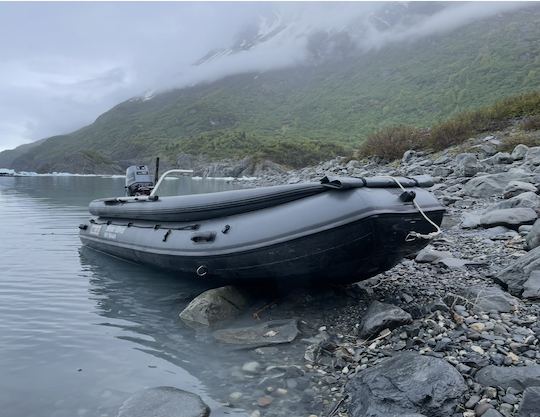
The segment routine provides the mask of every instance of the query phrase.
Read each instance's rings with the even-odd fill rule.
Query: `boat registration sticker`
[[[122,234],[125,230],[127,226],[113,225],[108,225],[104,234],[104,238],[111,239],[116,239],[118,234]]]
[[[89,232],[89,234],[93,235],[98,236],[101,230],[102,225],[97,225],[93,224],[95,225],[91,225]]]

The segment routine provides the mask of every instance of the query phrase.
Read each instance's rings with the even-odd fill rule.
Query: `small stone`
[[[255,374],[259,372],[261,367],[260,363],[259,363],[255,361],[251,361],[244,364],[243,365],[241,369],[242,369],[242,371],[246,373]]]
[[[484,402],[479,402],[475,407],[474,412],[475,410],[475,415],[478,417],[482,416],[484,413],[493,407],[490,403]]]
[[[275,392],[276,395],[280,396],[284,396],[288,394],[288,390],[283,388],[277,388]]]
[[[234,392],[229,395],[229,399],[233,404],[242,398],[243,394],[240,392]]]
[[[471,348],[471,350],[479,354],[483,355],[485,353],[483,349],[479,346],[475,345],[472,345]]]
[[[474,322],[476,323],[472,323],[469,327],[477,332],[481,332],[485,329],[485,325],[484,324],[479,322]]]
[[[484,391],[484,395],[486,398],[493,399],[497,397],[497,389],[493,387],[486,387]]]
[[[260,397],[257,401],[258,405],[261,407],[266,407],[270,405],[273,401],[273,398],[269,396],[265,395],[266,396]]]
[[[470,409],[471,409],[480,401],[481,397],[477,395],[472,395],[469,399],[465,404],[465,408]]]

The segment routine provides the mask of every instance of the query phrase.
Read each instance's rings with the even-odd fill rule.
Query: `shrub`
[[[516,135],[510,136],[503,139],[502,143],[501,150],[506,152],[510,152],[519,144],[523,144],[530,147],[540,146],[540,135],[528,134],[518,134]]]
[[[404,152],[410,149],[417,149],[421,147],[426,135],[425,132],[410,126],[401,125],[399,126],[387,127],[370,135],[361,146],[359,150],[359,156],[377,156],[386,160],[390,161],[401,158]]]
[[[540,130],[540,113],[539,115],[529,116],[526,117],[521,121],[520,126],[523,130],[529,131],[534,130]]]

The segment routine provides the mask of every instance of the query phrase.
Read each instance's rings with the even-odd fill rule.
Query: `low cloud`
[[[315,33],[348,33],[359,50],[379,49],[390,43],[409,41],[451,30],[467,23],[525,6],[520,3],[456,3],[452,4],[400,3],[99,3],[0,3],[0,49],[2,53],[0,71],[0,150],[7,149],[45,137],[69,132],[91,122],[100,114],[121,101],[144,94],[213,80],[236,73],[276,69],[305,63],[310,58],[308,45]],[[198,65],[193,65],[210,52],[215,50],[215,56]],[[427,8],[411,12],[410,8]]]

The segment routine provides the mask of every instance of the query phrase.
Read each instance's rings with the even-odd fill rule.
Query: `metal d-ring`
[[[203,277],[207,275],[208,271],[208,268],[206,266],[202,265],[197,268],[196,273],[199,277]]]

